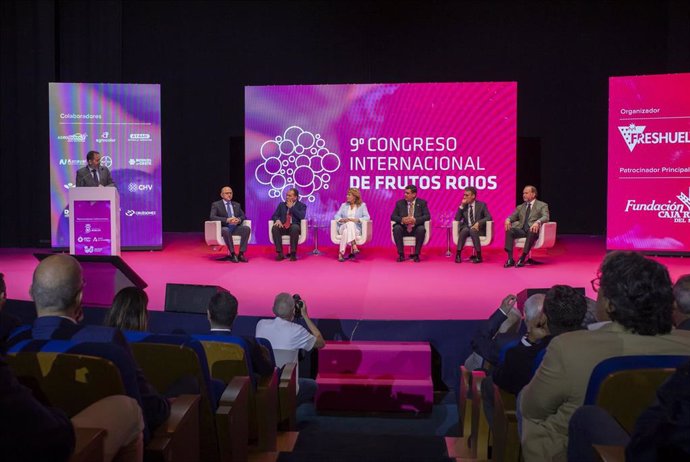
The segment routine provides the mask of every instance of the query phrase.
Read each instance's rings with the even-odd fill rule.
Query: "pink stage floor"
[[[412,320],[445,320],[484,319],[498,306],[505,295],[530,287],[549,287],[555,284],[566,284],[585,288],[588,296],[594,296],[589,284],[605,254],[604,239],[600,237],[578,236],[559,236],[556,247],[547,252],[535,251],[534,255],[543,265],[503,269],[505,254],[501,249],[490,249],[484,252],[485,263],[477,265],[467,261],[454,265],[452,257],[445,257],[445,249],[427,247],[422,251],[422,263],[396,263],[395,247],[377,248],[363,247],[357,260],[341,263],[336,260],[337,248],[330,244],[321,247],[322,255],[312,255],[310,246],[300,246],[298,262],[274,261],[275,251],[269,246],[249,246],[249,264],[237,264],[215,261],[222,253],[206,246],[200,234],[166,233],[163,251],[123,252],[122,257],[149,285],[150,310],[163,310],[166,283],[217,285],[227,288],[239,298],[241,315],[270,316],[273,298],[279,292],[299,293],[306,300],[311,317],[323,319]],[[47,249],[0,249],[0,271],[5,274],[9,298],[27,300],[31,276],[38,261],[32,255]],[[656,259],[668,267],[674,280],[681,274],[690,273],[690,259],[684,258],[660,257]],[[463,254],[466,259],[470,254],[467,248]]]

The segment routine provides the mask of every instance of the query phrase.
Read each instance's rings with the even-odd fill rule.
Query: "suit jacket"
[[[227,221],[228,216],[224,200],[220,200],[212,203],[209,218],[212,221],[220,221],[223,226],[228,226]],[[234,201],[230,201],[232,206],[234,216],[241,221],[235,226],[240,226],[245,219],[245,214],[241,207],[239,203]]]
[[[369,220],[370,218],[366,204],[362,202],[355,210],[355,218],[362,220]],[[348,218],[349,210],[350,206],[347,202],[342,204],[340,208],[333,218],[336,220],[343,218]],[[355,224],[361,233],[362,227],[361,222],[357,223],[357,221]]]
[[[549,211],[547,203],[535,199],[528,221],[528,226],[532,226],[537,220],[542,224],[549,221]],[[508,218],[511,223],[512,228],[521,228],[523,224],[526,215],[528,202],[521,203]]]
[[[499,363],[499,358],[500,352],[507,343],[520,339],[523,334],[519,332],[509,332],[498,334],[500,327],[507,317],[499,308],[488,319],[477,331],[471,341],[471,346],[474,352],[480,356],[486,361],[495,366]],[[521,322],[519,330],[524,330]]]
[[[414,202],[414,211],[413,215],[415,219],[415,226],[424,225],[425,222],[430,220],[430,214],[427,205],[427,201],[417,198]],[[402,224],[402,219],[408,215],[407,206],[407,201],[403,199],[396,202],[394,210],[391,216],[391,220],[398,224]]]
[[[579,331],[561,334],[553,339],[547,348],[546,354],[534,377],[523,389],[520,396],[520,406],[522,413],[522,449],[525,462],[550,460],[556,457],[564,457],[567,450],[569,420],[575,410],[583,404],[591,372],[598,363],[610,357],[629,355],[688,355],[690,351],[690,331],[675,330],[670,334],[651,336],[634,334],[628,331],[620,324],[614,321],[594,331]]]
[[[482,236],[486,234],[486,222],[493,220],[488,210],[486,203],[475,200],[474,205],[474,214],[475,222],[479,224],[479,234]],[[456,213],[455,220],[459,222],[459,229],[461,230],[465,227],[469,227],[469,205],[466,205],[459,207]]]
[[[307,205],[302,202],[298,200],[294,204],[291,209],[292,219],[292,224],[299,224],[300,221],[306,217]],[[287,219],[288,208],[285,201],[279,203],[276,209],[271,218],[273,221],[279,220],[283,223],[285,223]]]
[[[108,168],[102,165],[100,165],[98,169],[99,183],[96,183],[91,174],[90,169],[88,166],[80,168],[77,172],[75,182],[77,187],[98,187],[99,185],[116,187],[116,185],[112,179],[111,174]]]
[[[535,372],[535,362],[540,352],[547,348],[548,344],[555,337],[547,336],[537,343],[529,346],[524,344],[521,338],[516,345],[505,352],[505,358],[491,372],[494,383],[504,390],[516,395],[521,391],[523,387],[529,383]]]

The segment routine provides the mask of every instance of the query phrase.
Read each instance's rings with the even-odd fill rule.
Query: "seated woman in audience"
[[[345,261],[344,255],[347,245],[351,246],[350,258],[354,258],[359,252],[356,243],[356,237],[361,236],[362,232],[362,220],[366,220],[370,219],[366,205],[362,201],[360,191],[356,188],[350,188],[348,190],[346,203],[343,203],[334,218],[338,223],[341,238],[339,246],[338,260],[341,262]]]
[[[125,287],[118,292],[114,298],[111,308],[106,316],[105,323],[106,326],[115,327],[125,330],[146,331],[148,323],[148,313],[147,309],[148,303],[148,296],[143,290],[136,287]]]

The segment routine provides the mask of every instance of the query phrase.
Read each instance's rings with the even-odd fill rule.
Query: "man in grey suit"
[[[100,165],[101,155],[99,152],[91,150],[87,154],[87,165],[77,171],[75,183],[77,187],[103,187],[107,186],[116,187],[109,170],[107,167]]]
[[[461,252],[467,238],[471,238],[476,254],[469,258],[474,263],[482,263],[482,259],[480,237],[486,235],[486,222],[492,220],[492,218],[488,210],[486,203],[476,200],[477,189],[473,187],[466,187],[464,190],[463,199],[454,219],[459,222],[457,249],[455,263],[461,263]]]
[[[549,221],[549,212],[548,205],[544,202],[537,200],[537,188],[531,185],[526,185],[523,190],[523,204],[519,205],[515,210],[505,221],[505,250],[509,256],[504,266],[506,268],[514,266],[523,268],[530,250],[538,238],[540,228],[542,224]],[[513,252],[514,240],[518,238],[526,238],[526,242],[523,251],[516,264],[513,258]]]
[[[245,254],[250,233],[249,227],[242,224],[245,218],[245,215],[238,202],[232,201],[233,191],[229,186],[224,186],[220,192],[221,200],[212,203],[209,218],[212,221],[220,221],[222,225],[221,233],[228,249],[229,255],[220,259],[236,263],[241,262],[246,263],[247,261]],[[240,236],[240,247],[238,256],[235,253],[234,245],[232,237],[234,235]]]

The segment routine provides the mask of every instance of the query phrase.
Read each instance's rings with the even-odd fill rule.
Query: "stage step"
[[[429,412],[433,403],[433,385],[431,377],[431,352],[429,344],[425,342],[363,342],[327,342],[325,347],[319,351],[319,372],[317,376],[318,389],[316,399],[316,408],[321,411],[338,411]]]

